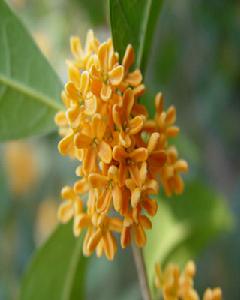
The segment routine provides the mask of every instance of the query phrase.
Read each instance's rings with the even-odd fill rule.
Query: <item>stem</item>
[[[139,281],[139,283],[143,300],[151,300],[151,295],[149,287],[148,280],[147,276],[145,263],[144,261],[142,249],[137,247],[133,242],[132,244],[132,251],[136,267]]]

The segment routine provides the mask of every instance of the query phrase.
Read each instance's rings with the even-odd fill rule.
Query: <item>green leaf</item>
[[[33,258],[23,280],[20,297],[20,300],[67,300],[84,299],[85,281],[85,275],[86,259],[82,255],[82,239],[81,237],[77,239],[73,236],[72,229],[72,223],[65,225],[59,225],[55,231],[47,241],[43,247],[39,249]]]
[[[0,140],[7,140],[20,138],[47,133],[55,128],[53,117],[57,110],[61,109],[60,98],[62,83],[33,41],[30,35],[26,30],[19,19],[15,15],[7,5],[5,1],[0,1],[0,97]]]
[[[162,4],[162,0],[110,0],[110,18],[114,47],[119,53],[121,59],[124,54],[126,48],[128,44],[132,44],[134,48],[135,52],[135,66],[140,67],[141,71],[144,73],[147,64],[147,60],[151,46],[156,24],[158,17]]]
[[[154,266],[157,261],[164,265],[169,262],[176,262],[181,266],[188,260],[195,257],[204,247],[220,233],[231,228],[232,222],[232,216],[226,204],[225,199],[204,185],[198,182],[186,183],[186,190],[183,195],[164,200],[160,200],[158,213],[153,220],[153,229],[148,234],[148,242],[144,251],[147,269],[151,286],[153,286],[154,274]]]

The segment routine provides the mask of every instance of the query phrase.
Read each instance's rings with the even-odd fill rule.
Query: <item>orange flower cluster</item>
[[[76,159],[80,162],[75,174],[81,178],[72,187],[68,186],[63,188],[62,193],[63,202],[60,206],[58,213],[61,222],[65,223],[74,218],[74,236],[79,236],[82,230],[86,229],[83,248],[84,255],[90,255],[95,249],[98,256],[105,254],[108,259],[112,260],[117,250],[115,232],[120,233],[121,237],[121,245],[124,249],[133,239],[140,248],[144,246],[146,242],[145,230],[150,229],[152,225],[149,218],[155,215],[158,206],[157,201],[151,198],[151,194],[158,194],[159,182],[163,187],[167,195],[175,193],[179,194],[183,191],[184,185],[180,174],[188,169],[187,162],[179,159],[176,149],[168,146],[168,139],[177,135],[179,129],[174,125],[176,118],[176,111],[174,107],[170,107],[165,113],[163,109],[163,96],[159,93],[156,97],[156,115],[154,120],[149,120],[146,108],[139,103],[139,98],[145,91],[140,70],[131,70],[134,60],[134,52],[131,44],[127,48],[124,56],[120,64],[118,54],[114,51],[111,39],[101,44],[95,37],[92,31],[88,31],[85,48],[81,44],[79,38],[75,37],[71,38],[71,50],[75,60],[68,62],[68,73],[69,79],[61,96],[67,111],[62,111],[57,114],[55,120],[60,128],[60,133],[63,137],[59,144],[60,153]]]
[[[198,294],[194,288],[194,278],[196,271],[195,265],[193,261],[189,261],[186,265],[182,273],[180,273],[179,267],[173,264],[167,266],[163,272],[161,271],[160,264],[156,264],[156,274],[155,283],[156,287],[162,292],[163,298],[165,300],[196,300],[200,299]],[[203,300],[222,300],[222,293],[220,288],[215,288],[213,289],[207,288],[203,296]]]

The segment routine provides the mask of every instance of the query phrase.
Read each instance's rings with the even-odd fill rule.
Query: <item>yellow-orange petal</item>
[[[145,183],[144,185],[144,189],[148,191],[148,192],[152,194],[156,194],[158,193],[159,185],[158,187],[158,182],[156,180],[152,179],[148,179]]]
[[[147,148],[149,153],[152,153],[155,149],[156,147],[160,136],[159,133],[155,132],[153,133],[152,133],[149,139]]]
[[[59,206],[58,211],[58,219],[63,223],[67,223],[73,216],[74,211],[73,210],[73,206],[71,201],[65,201]]]
[[[73,205],[74,209],[74,214],[75,216],[80,214],[81,212],[82,214],[83,208],[83,203],[81,199],[79,198],[78,198],[74,201]]]
[[[125,184],[127,188],[131,191],[133,191],[135,189],[136,185],[134,180],[132,179],[126,179]]]
[[[111,217],[108,222],[109,229],[112,231],[116,231],[115,232],[121,233],[123,224],[122,225],[122,221],[118,218]]]
[[[124,116],[127,120],[128,116],[130,116],[134,103],[134,94],[132,90],[133,89],[128,88],[125,92],[123,97],[123,101],[122,105],[123,109],[125,112],[125,116]]]
[[[87,247],[89,253],[92,253],[95,249],[102,237],[102,232],[100,228],[98,228],[92,235],[89,240]]]
[[[72,54],[76,57],[78,57],[82,52],[82,48],[81,43],[79,38],[75,36],[72,36],[70,39],[70,46]]]
[[[122,193],[120,188],[118,184],[115,184],[112,190],[113,204],[114,208],[116,211],[120,211],[122,207]]]
[[[70,153],[74,146],[73,140],[74,136],[73,132],[72,134],[71,132],[70,134],[66,136],[59,142],[58,147],[59,152],[63,155],[66,155]]]
[[[131,242],[131,238],[130,227],[126,227],[124,226],[121,233],[121,244],[122,248],[126,248],[130,243]]]
[[[134,50],[131,44],[128,44],[127,48],[126,48],[124,56],[122,62],[123,67],[124,65],[125,71],[125,72],[128,71],[128,70],[130,67],[134,62]]]
[[[111,202],[112,195],[111,190],[111,189],[107,188],[109,189],[105,189],[98,197],[96,205],[97,211],[101,213],[106,213],[109,209]]]
[[[85,149],[89,148],[92,142],[92,137],[89,136],[82,133],[77,133],[74,138],[74,143],[78,149]]]
[[[176,108],[174,106],[170,106],[167,111],[166,113],[166,117],[165,121],[168,126],[169,126],[176,122]]]
[[[156,200],[153,200],[149,198],[144,198],[144,199],[141,203],[143,207],[147,212],[150,216],[154,216],[156,214],[158,207],[158,205]]]
[[[150,158],[153,163],[154,163],[159,167],[163,166],[165,163],[167,158],[166,153],[162,150],[157,150],[159,151],[155,151],[150,154]]]
[[[156,94],[155,99],[155,105],[156,113],[160,114],[161,112],[162,114],[163,108],[163,96],[161,92],[160,92]]]
[[[101,70],[105,73],[107,73],[108,67],[108,62],[109,50],[108,46],[109,47],[107,43],[105,42],[103,43],[99,46],[97,56],[98,54],[98,59]]]
[[[140,70],[138,69],[128,74],[125,79],[127,83],[131,86],[136,87],[141,84],[142,79],[142,75]]]
[[[176,194],[182,194],[182,193],[184,189],[184,182],[182,178],[180,177],[182,176],[177,175],[175,177],[174,175],[175,190]]]
[[[124,67],[120,65],[118,66],[113,68],[108,74],[110,83],[112,84],[110,85],[116,86],[120,84],[123,78],[124,74]]]
[[[121,111],[121,107],[119,105],[115,104],[113,107],[112,113],[113,117],[113,120],[118,129],[122,129],[122,124]]]
[[[144,161],[141,166],[139,172],[139,177],[141,184],[142,186],[146,180],[147,174],[147,165],[145,161]]]
[[[67,97],[68,97],[73,100],[76,101],[78,101],[80,96],[79,93],[79,92],[73,82],[67,82],[65,85],[65,90]]]
[[[112,90],[110,86],[110,85],[103,83],[101,87],[101,90],[100,95],[102,100],[104,101],[108,101],[110,98],[112,94]]]
[[[107,176],[104,176],[100,174],[96,173],[91,173],[88,178],[89,182],[89,185],[90,183],[91,187],[96,188],[101,188],[105,187],[108,184],[109,180]]]
[[[132,164],[128,166],[128,169],[130,173],[131,177],[134,182],[136,186],[140,186],[141,185],[140,174],[139,170],[136,164]]]
[[[179,172],[187,172],[188,170],[188,163],[184,160],[179,160],[175,163],[175,167],[174,165],[176,171]]]
[[[83,178],[75,182],[74,187],[75,194],[76,193],[85,194],[88,190],[89,188],[86,178]]]
[[[120,145],[124,147],[125,148],[126,148],[130,147],[132,142],[131,138],[129,134],[123,131],[119,133],[119,141]]]
[[[141,190],[139,188],[135,188],[132,192],[131,197],[131,205],[132,207],[136,207],[140,200],[141,194]]]
[[[148,152],[146,148],[141,147],[141,148],[136,149],[132,151],[129,155],[129,157],[133,160],[137,162],[142,162],[146,160],[148,156]]]
[[[127,153],[126,152],[122,146],[114,146],[113,151],[113,158],[118,161],[120,161],[127,157]]]
[[[64,186],[61,191],[61,195],[62,199],[73,200],[75,196],[76,196],[72,187],[67,185],[68,186]]]
[[[134,233],[135,241],[138,247],[143,247],[146,243],[146,235],[144,230],[142,226],[142,225],[139,224],[139,225],[134,226]]]
[[[130,120],[128,124],[129,128],[129,134],[133,135],[138,133],[143,127],[144,121],[145,118],[142,116],[136,116],[136,117]]]
[[[81,74],[79,86],[79,89],[83,96],[84,97],[88,91],[89,87],[90,80],[89,75],[90,74],[86,71],[83,71]]]
[[[67,126],[68,124],[68,123],[65,112],[61,111],[59,111],[55,116],[54,120],[57,125],[62,127],[63,126]]]
[[[139,215],[139,220],[140,224],[144,227],[143,228],[147,229],[151,229],[152,227],[152,223],[149,219],[149,218],[143,215],[141,215],[140,217]]]
[[[178,134],[180,130],[179,127],[176,126],[172,126],[166,129],[166,133],[167,137],[176,137]]]
[[[93,115],[97,110],[97,100],[95,96],[93,95],[89,95],[91,96],[86,97],[84,102],[85,106],[85,113],[88,115]]]
[[[113,235],[108,231],[103,237],[104,245],[104,251],[106,256],[108,260],[113,260],[114,257],[117,250],[117,246],[116,241]]]
[[[110,145],[103,141],[101,141],[98,147],[98,155],[103,162],[107,164],[109,164],[111,162],[112,158],[112,150],[110,146]]]
[[[93,116],[92,121],[92,131],[93,136],[100,140],[102,139],[105,133],[106,125],[106,124],[99,113],[97,113]]]
[[[88,149],[87,149],[84,155],[83,165],[82,169],[83,169],[85,175],[86,175],[92,172],[95,172],[96,166],[96,150],[94,148],[90,148]]]
[[[141,84],[139,85],[133,89],[133,92],[135,97],[139,97],[143,95],[145,91],[145,87],[144,84]]]

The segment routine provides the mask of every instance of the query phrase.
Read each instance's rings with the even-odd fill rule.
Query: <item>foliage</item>
[[[0,140],[4,141],[12,139],[29,137],[47,133],[54,129],[53,117],[56,111],[61,109],[60,98],[62,84],[52,68],[36,46],[25,28],[5,2],[0,0]],[[145,250],[145,255],[149,278],[152,285],[154,262],[159,261],[165,263],[172,261],[182,264],[191,257],[196,255],[211,240],[221,232],[229,228],[231,224],[231,216],[221,196],[207,187],[202,181],[187,184],[187,189],[184,195],[175,199],[164,199],[160,196],[160,202],[158,214],[154,219],[153,228],[148,237],[149,242]],[[70,232],[72,224],[65,226],[59,226],[44,246],[37,251],[24,277],[21,293],[21,300],[40,299],[60,299],[64,300],[83,299],[85,286],[84,281],[86,270],[86,261],[83,257],[81,251],[82,240],[75,240]],[[154,1],[126,1],[110,0],[110,18],[113,38],[115,49],[122,57],[127,44],[132,43],[136,53],[136,65],[145,73],[158,15],[162,4],[162,0]],[[166,70],[173,67],[171,56],[176,60],[174,38],[169,38],[170,56],[166,54],[166,59],[162,59],[166,66],[156,68],[157,80],[161,78],[170,77],[173,71]],[[162,68],[165,74],[159,74]],[[150,97],[147,101],[153,101]],[[159,54],[163,56],[167,53]]]
[[[59,79],[45,58],[41,53],[22,24],[7,5],[4,0],[0,4],[0,65],[0,140],[7,140],[20,138],[47,133],[55,128],[53,117],[57,110],[61,108],[60,102],[59,102],[62,85]]]
[[[76,239],[72,236],[71,231],[72,224],[70,222],[68,225],[64,226],[59,225],[55,231],[45,244],[39,250],[34,256],[25,276],[23,281],[20,299],[23,300],[39,299],[64,300],[84,299],[84,277],[86,264],[86,260],[82,255],[81,251],[82,245],[82,239],[80,238]]]

